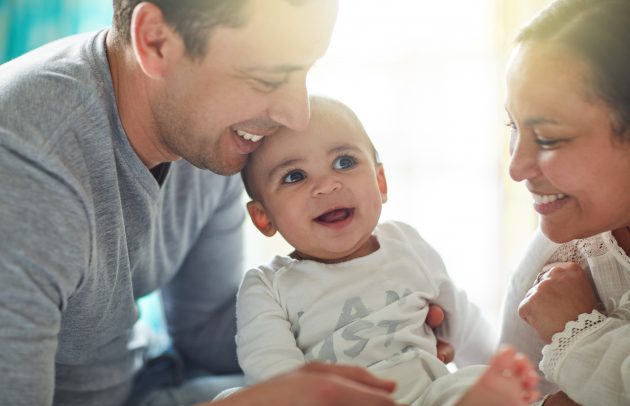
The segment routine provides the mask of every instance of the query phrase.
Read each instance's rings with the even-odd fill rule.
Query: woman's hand
[[[566,323],[577,318],[581,313],[589,313],[598,306],[599,300],[588,274],[576,263],[570,262],[555,263],[545,266],[538,276],[534,284],[520,304],[518,311],[519,316],[537,331],[545,342],[550,343],[552,335],[565,329]]]

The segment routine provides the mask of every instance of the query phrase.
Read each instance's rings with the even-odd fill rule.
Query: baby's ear
[[[270,237],[274,235],[277,231],[275,227],[271,222],[268,216],[264,207],[260,202],[256,201],[251,201],[247,203],[247,210],[252,221],[258,230],[266,236]]]
[[[383,165],[379,163],[376,167],[376,172],[377,182],[381,196],[383,204],[387,201],[387,183],[384,171]]]

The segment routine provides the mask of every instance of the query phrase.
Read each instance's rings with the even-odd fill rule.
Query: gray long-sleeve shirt
[[[134,300],[162,286],[166,315],[173,341],[186,357],[219,373],[237,369],[234,345],[234,297],[241,277],[243,216],[240,178],[221,176],[195,168],[183,160],[173,163],[161,187],[132,150],[119,120],[104,43],[106,31],[57,41],[0,66],[0,405],[119,405],[127,393],[133,372],[133,355],[128,348],[132,327],[139,315]]]

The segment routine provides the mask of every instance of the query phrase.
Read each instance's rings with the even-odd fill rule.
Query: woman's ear
[[[182,39],[166,21],[160,8],[151,2],[143,2],[136,6],[133,11],[131,25],[131,44],[136,60],[144,73],[152,79],[158,79],[164,76],[169,69],[169,65],[185,55],[185,47]]]
[[[377,173],[376,174],[377,182],[381,196],[383,204],[387,201],[387,183],[384,171],[384,169],[383,165],[379,163],[378,165],[377,163],[376,169]]]
[[[268,217],[265,209],[261,203],[257,201],[251,201],[247,203],[247,210],[252,221],[256,227],[260,232],[266,236],[271,237],[276,233],[277,229],[273,225]]]

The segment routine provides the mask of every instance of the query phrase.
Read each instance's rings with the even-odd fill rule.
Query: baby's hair
[[[381,163],[378,153],[367,133],[363,125],[354,111],[345,104],[335,99],[329,97],[317,95],[310,95],[309,100],[312,117],[318,114],[323,115],[323,119],[336,115],[345,114],[356,127],[359,132],[366,138],[372,151],[374,161],[375,165]],[[256,199],[255,195],[250,185],[249,160],[241,172],[241,175],[246,192],[251,199]]]

